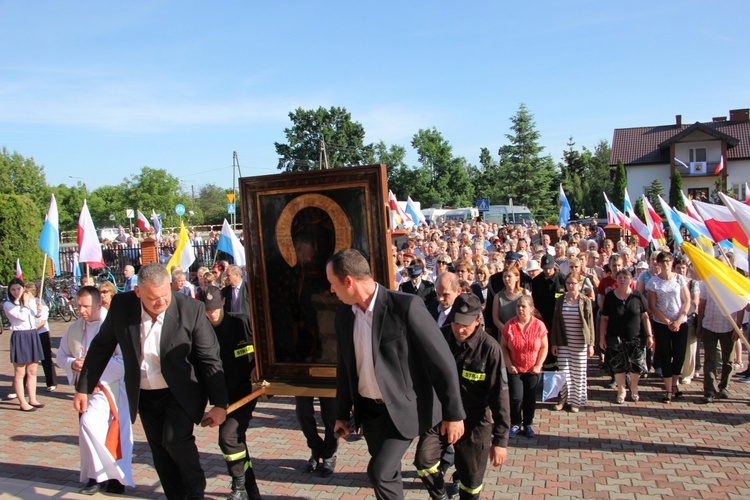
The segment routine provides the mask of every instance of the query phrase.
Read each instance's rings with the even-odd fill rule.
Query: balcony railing
[[[719,164],[718,160],[715,162],[694,162],[691,168],[691,163],[688,163],[688,168],[679,163],[675,162],[675,170],[679,172],[682,177],[691,177],[714,176],[714,172]]]

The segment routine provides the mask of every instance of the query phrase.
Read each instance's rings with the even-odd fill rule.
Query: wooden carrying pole
[[[735,333],[738,335],[740,339],[748,350],[750,351],[750,343],[745,337],[743,333],[736,323],[730,311],[728,311],[725,304],[721,301],[717,299],[719,296],[712,283],[708,280],[702,280],[708,286],[712,293],[713,297],[717,304],[720,308],[725,316],[731,324]]]
[[[40,286],[38,292],[38,297],[40,300],[40,302],[43,301],[43,295],[44,283],[46,271],[46,266],[48,257],[45,252],[43,260],[43,267],[40,280]]]
[[[226,411],[228,415],[229,414],[239,408],[247,404],[253,400],[259,397],[265,393],[265,385],[262,385],[261,387],[248,395],[229,405]],[[214,421],[210,418],[204,418],[201,422],[201,427],[205,427],[210,425]]]

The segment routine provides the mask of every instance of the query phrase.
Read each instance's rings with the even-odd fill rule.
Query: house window
[[[706,148],[693,148],[689,150],[690,162],[703,162],[707,161],[707,152]]]

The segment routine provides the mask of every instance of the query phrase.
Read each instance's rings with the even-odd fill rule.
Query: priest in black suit
[[[213,427],[225,422],[228,397],[217,338],[206,317],[203,303],[180,294],[172,294],[169,272],[160,264],[154,263],[141,267],[135,291],[114,295],[107,318],[89,348],[76,388],[74,406],[81,414],[87,410],[88,396],[95,388],[116,347],[121,347],[125,366],[125,379],[131,421],[135,421],[136,412],[140,413],[142,424],[153,455],[154,464],[167,498],[203,498],[206,482],[193,434],[193,426],[203,418],[208,398],[213,406],[206,416],[211,418]]]
[[[349,431],[348,423],[353,407],[355,422],[361,426],[371,457],[368,467],[368,475],[378,498],[403,498],[401,460],[413,439],[441,422],[441,432],[452,445],[463,435],[465,413],[462,407],[458,376],[450,349],[422,301],[410,295],[392,291],[374,281],[367,259],[355,249],[344,249],[330,258],[325,271],[332,290],[343,303],[338,309],[335,322],[338,345],[337,390],[337,418],[335,429],[345,436]]]

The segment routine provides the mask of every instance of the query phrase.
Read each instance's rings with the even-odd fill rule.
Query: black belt
[[[363,397],[362,398],[364,401],[372,404],[383,405],[385,404],[385,401],[382,399],[375,399]]]

